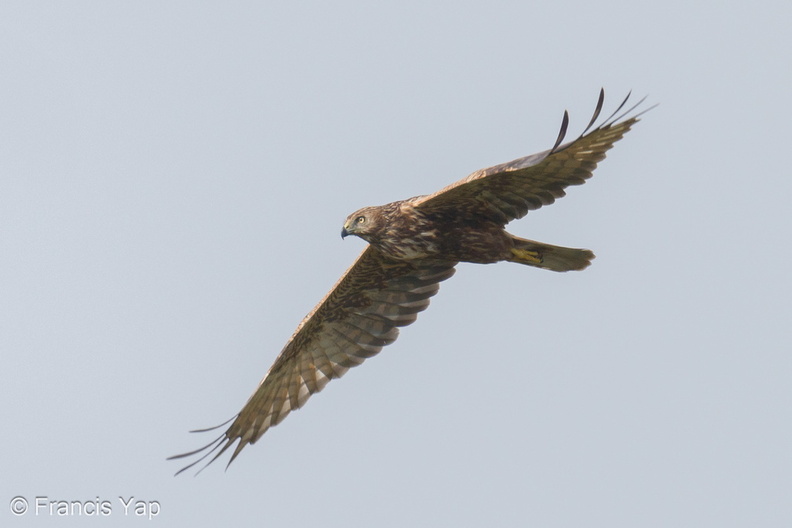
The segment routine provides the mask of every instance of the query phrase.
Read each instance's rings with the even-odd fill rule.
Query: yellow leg
[[[514,256],[516,261],[520,261],[529,263],[534,264],[541,264],[543,260],[539,252],[523,249],[511,248],[510,251]]]

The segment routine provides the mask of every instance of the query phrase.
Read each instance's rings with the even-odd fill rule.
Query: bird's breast
[[[439,231],[436,229],[408,230],[389,230],[381,237],[376,245],[382,252],[391,257],[400,260],[409,260],[431,258],[437,256],[442,250],[439,237]]]

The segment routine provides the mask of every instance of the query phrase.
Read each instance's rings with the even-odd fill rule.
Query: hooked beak
[[[341,238],[343,239],[350,234],[347,230],[345,225],[342,229],[341,234]]]

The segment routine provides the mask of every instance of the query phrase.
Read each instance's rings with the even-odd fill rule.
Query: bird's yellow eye
[[[355,219],[356,223],[360,224],[364,223],[366,219],[365,218],[364,216],[360,216]]]

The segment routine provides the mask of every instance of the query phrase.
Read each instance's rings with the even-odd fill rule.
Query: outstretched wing
[[[565,111],[560,133],[555,145],[552,149],[474,172],[465,178],[433,194],[413,199],[412,204],[417,210],[430,215],[457,215],[461,210],[467,215],[486,218],[503,225],[545,205],[552,204],[556,199],[564,196],[566,186],[583,184],[591,176],[599,161],[603,160],[607,151],[638,121],[639,114],[624,120],[618,121],[643,101],[639,102],[620,116],[614,118],[626,104],[629,94],[615,112],[599,126],[575,140],[562,145],[568,123],[568,115]],[[596,109],[587,129],[591,127],[598,118],[604,99],[604,91],[601,91]]]
[[[321,390],[332,379],[340,377],[350,368],[360,364],[396,339],[399,327],[408,325],[415,321],[418,313],[428,307],[430,298],[438,292],[440,282],[452,276],[456,262],[430,261],[412,263],[390,260],[370,245],[345,273],[322,301],[302,321],[255,391],[227,430],[218,438],[203,448],[169,458],[182,458],[206,452],[197,460],[180,470],[178,474],[203,460],[220,447],[219,451],[207,464],[215,460],[238,440],[229,464],[247,444],[253,444],[271,427],[281,422],[291,411],[302,407],[311,395]]]

